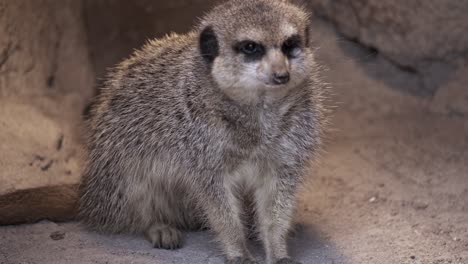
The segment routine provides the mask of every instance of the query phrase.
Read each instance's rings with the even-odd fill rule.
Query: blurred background
[[[335,108],[325,148],[301,196],[298,218],[304,229],[292,242],[292,252],[305,263],[468,263],[468,0],[296,0],[312,11],[311,34],[317,59],[323,66],[324,80],[334,88],[330,100]],[[147,39],[160,37],[170,32],[185,33],[197,22],[197,18],[219,1],[211,0],[133,0],[0,0],[0,224],[17,224],[49,219],[36,224],[0,227],[0,263],[65,263],[103,263],[108,260],[114,263],[221,263],[219,256],[203,235],[196,234],[188,236],[187,247],[176,253],[149,250],[142,239],[125,237],[109,238],[87,233],[74,223],[61,223],[72,219],[76,199],[72,193],[67,201],[56,205],[37,193],[54,195],[64,187],[73,190],[79,180],[82,168],[83,116],[96,92],[96,85],[105,75],[107,68],[113,66],[143,44]],[[61,247],[54,244],[57,239],[64,240]]]

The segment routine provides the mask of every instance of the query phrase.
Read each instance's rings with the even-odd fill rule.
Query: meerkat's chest
[[[226,183],[230,185],[242,186],[248,190],[253,190],[258,188],[271,181],[274,176],[273,173],[275,171],[274,167],[274,163],[269,160],[262,152],[259,148],[255,148],[248,157],[241,162],[231,171],[226,175]]]
[[[286,121],[284,115],[288,110],[290,106],[289,104],[281,105],[273,107],[268,107],[262,108],[256,113],[255,118],[255,122],[257,123],[257,127],[259,136],[259,144],[258,146],[260,150],[273,144],[281,137],[284,132],[282,128]]]

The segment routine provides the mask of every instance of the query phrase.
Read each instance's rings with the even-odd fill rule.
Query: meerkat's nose
[[[290,79],[290,75],[288,71],[283,71],[281,72],[274,72],[273,75],[273,80],[274,84],[280,85],[282,84],[286,84]]]

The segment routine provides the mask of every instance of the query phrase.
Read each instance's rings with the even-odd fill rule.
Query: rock
[[[63,1],[45,0],[37,1],[19,0],[17,1],[1,1],[0,6],[0,98],[11,97],[15,98],[29,96],[37,97],[51,95],[66,95],[72,93],[79,93],[80,103],[92,95],[94,75],[90,63],[86,40],[86,33],[82,16],[82,8],[81,1],[67,0]]]
[[[468,67],[463,67],[458,69],[449,82],[441,89],[439,89],[433,99],[431,107],[431,111],[438,113],[445,114],[455,117],[462,118],[468,116],[468,90],[466,84],[468,84]]]
[[[429,205],[428,203],[423,201],[415,200],[414,202],[413,200],[411,204],[412,206],[415,210],[423,210],[427,209]]]
[[[65,232],[60,231],[56,231],[50,234],[50,238],[53,240],[61,240],[65,238]]]
[[[33,221],[46,217],[61,219],[72,214],[76,200],[76,192],[68,190],[68,194],[58,199],[57,186],[74,186],[78,183],[82,168],[81,155],[81,140],[79,126],[81,122],[81,114],[94,92],[94,75],[89,58],[81,1],[69,0],[60,1],[50,0],[30,1],[0,1],[0,169],[0,224]],[[48,192],[52,197],[45,197]]]
[[[74,137],[73,126],[65,122],[53,118],[43,113],[35,106],[20,102],[1,102],[0,107],[0,151],[0,183],[0,195],[26,189],[52,185],[77,183],[81,172],[81,167],[79,143]],[[57,150],[58,141],[63,141],[61,149]]]
[[[448,80],[454,68],[466,64],[468,60],[468,35],[464,33],[468,31],[468,2],[455,0],[421,0],[407,1],[399,0],[395,1],[387,0],[303,0],[310,5],[315,13],[333,22],[341,33],[350,38],[356,40],[360,43],[375,50],[389,61],[398,66],[401,70],[423,75],[424,79],[422,88],[424,92],[433,95],[441,83]]]

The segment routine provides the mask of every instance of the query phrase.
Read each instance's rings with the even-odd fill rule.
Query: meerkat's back
[[[169,161],[164,161],[160,153],[176,141],[182,130],[188,128],[182,119],[186,106],[182,100],[186,92],[182,88],[188,83],[193,86],[195,80],[194,73],[193,42],[196,38],[194,34],[184,35],[173,34],[162,39],[148,42],[142,49],[137,51],[128,59],[122,62],[110,72],[92,111],[92,115],[89,121],[89,141],[88,146],[90,153],[88,164],[81,186],[81,208],[80,213],[85,223],[94,228],[102,231],[117,232],[127,231],[138,232],[147,229],[152,216],[145,217],[139,213],[137,207],[154,209],[159,206],[149,204],[162,201],[161,207],[178,206],[164,197],[158,200],[158,195],[167,190],[165,186],[158,186],[156,176],[165,177],[168,184],[181,187],[177,174],[171,174],[172,168]],[[156,168],[151,164],[159,159],[162,165]],[[165,194],[176,197],[179,192]],[[147,209],[149,215],[159,213]],[[183,218],[180,225],[187,224]],[[160,192],[154,191],[160,187]]]

